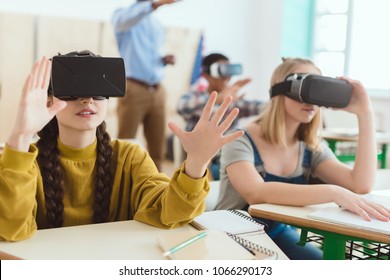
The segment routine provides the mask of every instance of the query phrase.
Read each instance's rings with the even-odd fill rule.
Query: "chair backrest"
[[[220,190],[220,181],[210,181],[210,189],[209,193],[206,198],[206,210],[204,211],[213,211],[216,206]]]

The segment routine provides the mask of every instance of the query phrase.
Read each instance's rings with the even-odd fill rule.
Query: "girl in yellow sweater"
[[[217,94],[213,93],[204,110],[202,117],[192,132],[185,132],[175,124],[169,123],[169,127],[178,138],[187,154],[187,159],[181,168],[177,170],[171,179],[160,173],[147,153],[137,145],[117,140],[111,141],[105,129],[104,119],[106,115],[108,100],[100,97],[80,97],[75,100],[65,101],[54,97],[48,89],[50,80],[51,62],[44,57],[36,62],[24,85],[15,125],[8,139],[0,160],[0,239],[14,241],[29,238],[38,229],[135,219],[161,228],[171,228],[184,225],[205,210],[205,198],[209,190],[207,178],[207,165],[223,145],[241,136],[241,131],[224,136],[225,132],[237,115],[238,109],[234,110],[221,122],[225,112],[231,102],[231,98],[227,98],[215,114],[211,114]],[[30,145],[35,133],[41,138],[35,145]]]

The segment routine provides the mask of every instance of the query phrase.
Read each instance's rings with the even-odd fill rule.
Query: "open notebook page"
[[[191,224],[195,227],[199,229],[212,229],[219,230],[230,233],[235,234],[239,234],[255,232],[263,231],[264,226],[254,220],[243,211],[231,210],[216,210],[214,211],[204,212],[204,213],[194,219],[194,220]]]

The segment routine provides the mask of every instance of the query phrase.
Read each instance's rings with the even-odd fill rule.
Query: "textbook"
[[[390,234],[390,222],[385,222],[378,220],[374,218],[370,221],[366,221],[361,217],[357,214],[345,209],[341,208],[337,206],[331,206],[316,211],[308,215],[309,218],[317,219],[335,223],[343,225],[346,225],[357,228],[373,231],[381,233]],[[384,196],[368,194],[363,196],[366,198],[381,204],[389,208],[390,208],[390,198]]]
[[[178,260],[238,260],[271,259],[277,259],[277,253],[238,236],[226,233],[218,230],[195,231],[179,232],[167,231],[167,232],[158,236],[157,240],[162,250],[162,254],[172,251],[173,253],[168,255],[167,258]],[[180,246],[189,240],[197,240],[184,246]],[[201,234],[202,238],[195,238]],[[175,250],[178,246],[181,249]]]
[[[218,210],[206,212],[195,218],[191,224],[196,228],[202,230],[211,229],[220,230],[228,233],[235,234],[240,234],[258,232],[264,232],[264,225],[258,222],[251,217],[245,212],[232,209],[227,210]]]

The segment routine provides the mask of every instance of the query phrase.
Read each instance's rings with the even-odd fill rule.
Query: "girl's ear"
[[[48,96],[47,101],[47,107],[51,107],[53,104],[54,103],[53,96]]]

